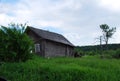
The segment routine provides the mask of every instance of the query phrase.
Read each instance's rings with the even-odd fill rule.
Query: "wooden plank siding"
[[[29,29],[26,31],[26,32],[29,37],[33,40],[34,44],[39,44],[40,46],[40,50],[39,48],[40,52],[35,53],[43,57],[51,57],[66,56],[73,56],[73,52],[74,46],[72,46],[71,42],[69,46],[69,44],[65,44],[68,43],[69,43],[68,40],[67,40],[64,38],[63,38],[65,42],[66,40],[66,42],[64,45],[64,43],[56,41],[53,41],[50,39],[51,40],[47,39],[43,38],[45,37],[40,36],[33,31]],[[34,50],[33,50],[34,52],[36,51]],[[59,36],[57,38],[60,36],[57,34]],[[62,37],[61,35],[60,37]]]

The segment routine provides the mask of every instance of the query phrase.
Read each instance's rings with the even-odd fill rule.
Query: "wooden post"
[[[102,41],[102,36],[100,36],[100,52],[101,58],[103,58],[103,54],[102,51],[103,53]]]

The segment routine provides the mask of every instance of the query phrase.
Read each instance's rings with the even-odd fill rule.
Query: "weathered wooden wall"
[[[54,42],[47,40],[46,39],[45,46],[45,57],[50,57],[63,56],[72,56],[73,50],[72,48],[66,45],[59,43]]]

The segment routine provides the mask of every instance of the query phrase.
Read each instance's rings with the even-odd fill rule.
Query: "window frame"
[[[38,43],[36,43],[35,46],[35,53],[41,52],[40,48],[40,44]]]

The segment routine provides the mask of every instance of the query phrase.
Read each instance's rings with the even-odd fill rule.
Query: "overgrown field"
[[[24,63],[2,63],[0,66],[0,77],[4,77],[5,78],[9,81],[120,81],[120,60],[114,59],[100,59],[99,57],[95,56],[85,56],[81,58],[70,58],[66,57],[58,58],[48,58],[50,59],[44,58],[40,58],[36,56],[35,55],[33,59],[28,61]]]

